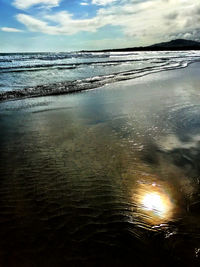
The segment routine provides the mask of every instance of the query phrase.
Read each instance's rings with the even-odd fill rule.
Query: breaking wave
[[[0,89],[0,101],[6,100],[40,96],[55,95],[76,92],[96,88],[109,83],[137,78],[151,73],[187,67],[190,64],[200,60],[200,51],[169,52],[163,51],[161,52],[146,52],[128,53],[124,52],[88,53],[81,52],[63,53],[41,53],[19,54],[0,54],[0,76],[1,80]]]

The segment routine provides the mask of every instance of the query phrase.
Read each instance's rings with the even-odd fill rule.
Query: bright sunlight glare
[[[155,192],[156,193],[152,192],[154,193],[147,193],[144,197],[142,201],[142,205],[144,206],[144,209],[152,211],[156,213],[160,216],[161,216],[166,212],[167,208],[162,198],[159,194]]]

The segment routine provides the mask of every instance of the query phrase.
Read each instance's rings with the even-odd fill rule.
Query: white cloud
[[[111,4],[117,1],[118,0],[92,0],[92,4],[97,5],[99,5],[102,6],[100,5],[104,6],[110,4]]]
[[[81,2],[80,5],[84,6],[88,6],[89,4],[85,2]]]
[[[22,30],[15,28],[6,27],[2,27],[1,29],[0,27],[1,31],[8,32],[24,32]]]
[[[110,22],[105,18],[103,21],[101,17],[97,16],[93,18],[89,19],[79,19],[74,20],[71,14],[67,12],[63,11],[52,15],[46,15],[45,17],[46,21],[37,19],[29,15],[21,14],[16,15],[18,21],[22,23],[31,31],[36,32],[40,32],[48,34],[57,35],[70,35],[75,34],[81,31],[95,32],[98,29],[108,24]],[[54,26],[49,26],[47,21],[53,22],[57,24]]]
[[[127,37],[134,37],[134,40],[138,40],[138,43],[142,43],[146,44],[166,40],[174,36],[184,36],[188,38],[190,37],[196,39],[200,28],[200,7],[199,0],[193,0],[192,2],[184,0],[149,0],[144,2],[138,1],[121,1],[121,5],[116,4],[116,5],[107,6],[98,10],[95,17],[87,19],[74,19],[72,14],[64,11],[49,15],[43,16],[43,19],[37,19],[31,16],[23,14],[17,15],[17,19],[27,27],[30,31],[46,33],[47,34],[56,34],[71,35],[83,31],[94,32],[106,25],[119,26],[120,28]],[[106,3],[112,0],[93,0],[93,2]]]
[[[48,34],[58,34],[59,30],[57,27],[49,26],[48,26],[47,22],[42,21],[38,19],[32,17],[28,15],[22,14],[18,14],[17,16],[17,20],[25,25],[30,31],[37,32],[42,32]]]
[[[31,7],[32,6],[41,4],[39,5],[41,5],[49,7],[53,7],[58,6],[61,0],[15,0],[13,3],[13,5],[19,9],[27,9]]]

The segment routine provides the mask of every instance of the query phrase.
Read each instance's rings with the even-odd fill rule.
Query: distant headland
[[[177,39],[167,42],[163,42],[156,44],[155,44],[148,46],[133,47],[125,48],[113,49],[95,50],[84,50],[80,52],[114,52],[141,51],[175,51],[196,50],[200,50],[200,42],[190,40],[182,39]]]

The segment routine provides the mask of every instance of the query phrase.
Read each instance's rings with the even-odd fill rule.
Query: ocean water
[[[99,88],[74,94],[29,98],[13,101],[1,101],[0,106],[0,266],[6,267],[21,266],[29,267],[96,266],[199,266],[200,262],[200,125],[200,63],[195,63],[185,68],[174,69],[171,62],[170,70],[156,73],[125,81],[113,82]],[[177,68],[198,59],[196,52],[183,53],[180,65],[176,60]],[[55,80],[51,82],[49,88],[54,88],[56,84]],[[147,53],[151,58],[155,57],[156,53]],[[193,58],[185,62],[193,53]]]
[[[200,51],[172,52],[162,51],[164,52],[119,52],[93,53],[79,52],[57,53],[32,53],[10,54],[0,54],[0,94],[1,100],[12,98],[16,98],[55,94],[84,90],[101,86],[105,84],[117,81],[132,79],[155,72],[172,69],[183,68],[192,63],[200,60]]]

